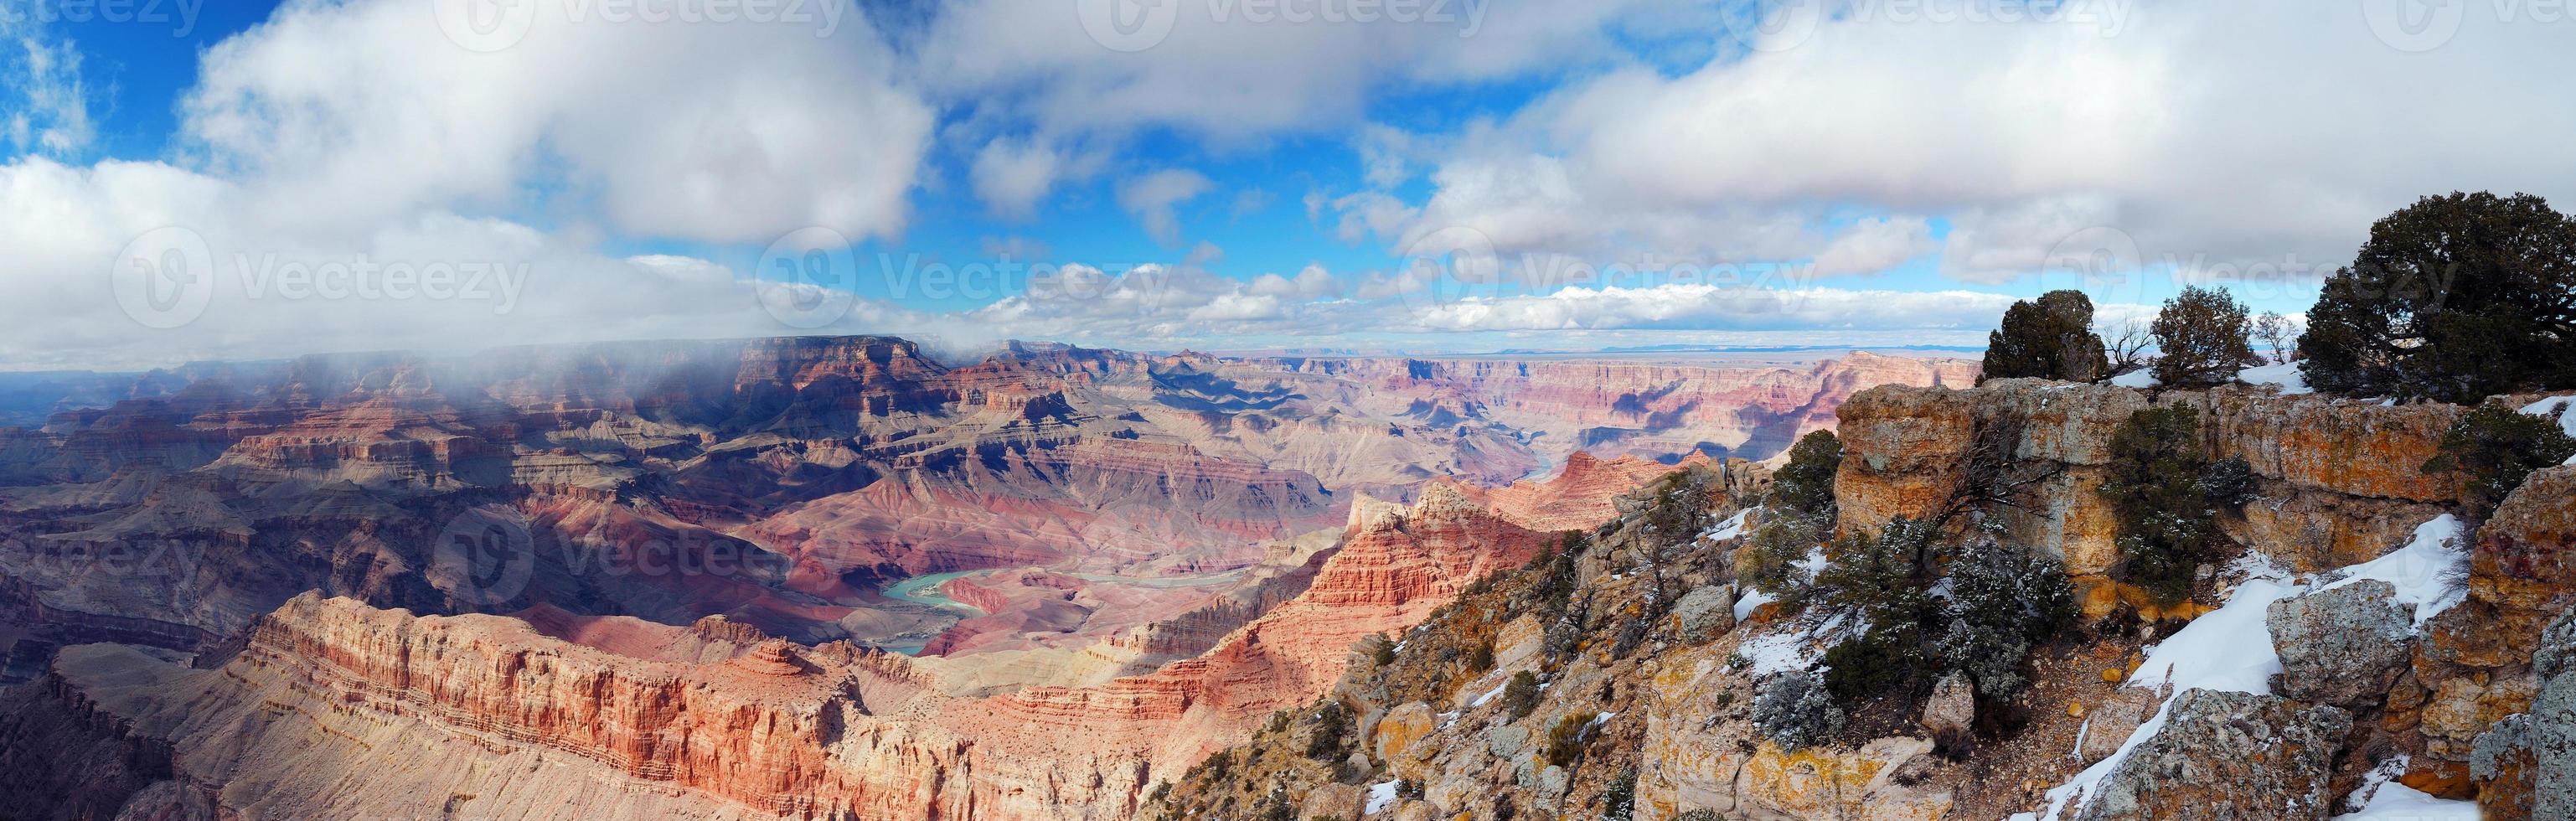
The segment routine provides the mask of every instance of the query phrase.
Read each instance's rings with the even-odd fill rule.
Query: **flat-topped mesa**
[[[2218,458],[2243,457],[2257,477],[2259,500],[2219,519],[2227,535],[2287,567],[2311,571],[2360,563],[2405,543],[2415,528],[2459,502],[2461,480],[2420,471],[2462,408],[2436,404],[2395,406],[2310,395],[2283,396],[2268,388],[2226,387],[2205,391],[2144,392],[2118,386],[2009,379],[1966,390],[1886,385],[1857,393],[1840,410],[1845,457],[1836,483],[1842,529],[1874,530],[1898,515],[1921,517],[1935,512],[1959,488],[1980,427],[2008,433],[2014,457],[2059,468],[2055,476],[2031,490],[2031,504],[2004,512],[2005,523],[2029,543],[2063,551],[2070,573],[2091,590],[2087,612],[2106,612],[2113,605],[2104,576],[2118,560],[2116,516],[2096,492],[2107,473],[2110,437],[2131,414],[2151,406],[2188,405],[2199,411],[2200,431]]]
[[[1671,465],[1631,455],[1604,460],[1582,450],[1571,454],[1557,475],[1544,481],[1525,480],[1494,489],[1458,484],[1457,491],[1506,519],[1529,529],[1547,532],[1584,529],[1619,515],[1617,500],[1642,485],[1676,471],[1712,462],[1705,454],[1695,453]],[[1765,473],[1744,460],[1730,459],[1718,466],[1730,480],[1740,475],[1748,482]]]
[[[946,369],[921,355],[917,343],[894,337],[847,336],[839,337],[781,337],[743,341],[737,383],[781,382],[801,388],[828,377],[843,377],[867,384],[895,381],[921,381],[944,374]]]

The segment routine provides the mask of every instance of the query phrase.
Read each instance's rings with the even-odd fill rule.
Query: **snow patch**
[[[2337,817],[2337,821],[2478,821],[2481,817],[2480,809],[2474,801],[2440,799],[2393,781],[2381,785],[2362,810]]]
[[[2282,395],[2297,395],[2314,393],[2312,389],[2307,385],[2297,363],[2284,363],[2247,369],[2239,372],[2238,379],[2248,384],[2278,386]]]
[[[1776,597],[1747,586],[1739,588],[1737,600],[1734,605],[1734,617],[1739,623],[1748,620],[1755,609],[1762,605],[1775,601]]]
[[[2110,380],[2110,384],[2128,388],[2147,389],[2157,387],[2160,383],[2153,375],[2151,370],[2142,369],[2115,377]]]
[[[1703,539],[1722,540],[1739,537],[1745,534],[1749,517],[1757,508],[1749,508],[1737,513],[1701,535]]]
[[[2415,606],[2413,625],[2419,630],[2433,617],[2465,600],[2466,586],[2452,583],[2469,562],[2464,525],[2455,515],[2443,514],[2417,528],[2409,544],[2380,558],[2336,572],[2342,577],[2319,588],[2319,592],[2341,587],[2366,579],[2376,579],[2393,585],[2398,603]]]
[[[1391,806],[1398,798],[1399,782],[1392,780],[1371,785],[1368,791],[1368,795],[1364,810],[1364,814],[1376,814]]]
[[[1828,566],[1828,560],[1821,545],[1812,549],[1804,560],[1797,562],[1795,566],[1805,571],[1806,578],[1811,581]]]
[[[1500,695],[1508,687],[1509,680],[1507,679],[1495,685],[1492,689],[1472,700],[1470,708],[1481,707]]]

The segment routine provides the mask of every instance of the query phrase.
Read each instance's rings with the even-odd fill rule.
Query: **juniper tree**
[[[2007,310],[1997,330],[1991,332],[1979,380],[2026,377],[2085,382],[2107,377],[2108,358],[2103,340],[2092,330],[2094,307],[2088,296],[2078,290],[2049,291],[2034,301],[2018,301]]]
[[[2308,328],[2299,345],[2306,382],[2318,390],[2356,395],[2433,399],[2467,405],[2494,394],[2576,387],[2576,221],[2535,196],[2458,193],[2426,197],[2376,222],[2350,265],[2329,276],[2307,318]]]

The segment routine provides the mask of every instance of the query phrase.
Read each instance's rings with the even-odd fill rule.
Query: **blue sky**
[[[1625,345],[1974,345],[2011,300],[2066,286],[2091,292],[2107,325],[2142,319],[2185,282],[2227,286],[2257,309],[2296,314],[2377,217],[2421,195],[2478,187],[2552,194],[2576,177],[2563,143],[2576,114],[2522,77],[2564,75],[2570,23],[2482,9],[2429,21],[2389,18],[2377,4],[2242,9],[2230,4],[2011,0],[1354,4],[1348,0],[985,0],[746,7],[732,0],[394,0],[145,5],[122,17],[63,0],[14,0],[0,19],[0,233],[20,259],[0,285],[18,331],[0,336],[0,368],[123,367],[309,351],[787,333],[898,332],[962,354],[1017,337],[1143,348],[1583,349]]]

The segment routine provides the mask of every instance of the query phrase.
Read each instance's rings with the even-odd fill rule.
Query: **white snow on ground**
[[[2173,696],[2191,688],[2270,695],[2269,678],[2282,670],[2266,618],[2272,602],[2373,577],[2396,586],[2400,603],[2415,605],[2417,625],[2459,601],[2458,595],[2444,587],[2443,578],[2466,557],[2460,546],[2461,522],[2447,513],[2419,527],[2408,544],[2376,560],[2303,580],[2256,559],[2235,565],[2247,577],[2232,590],[2220,608],[2198,618],[2172,636],[2147,650],[2147,659],[2126,684],[2164,692],[2168,700],[2111,755],[2045,793],[2049,803],[2043,812],[2015,814],[2011,821],[2057,821],[2075,807],[2135,749],[2164,727]],[[2402,814],[2375,815],[2384,800],[2423,819],[2477,818],[2473,803],[2464,817],[2440,813],[2456,811],[2448,801],[2437,807],[2404,804],[2403,785],[2388,784],[2358,818],[2386,821],[2410,816]]]
[[[1804,631],[1789,631],[1761,636],[1745,641],[1736,652],[1751,661],[1750,674],[1757,679],[1775,674],[1810,669],[1821,657],[1813,651],[1809,635]]]
[[[2322,587],[2320,591],[2341,587],[2367,578],[2387,582],[2395,588],[2397,602],[2415,606],[2414,625],[2420,630],[2431,618],[2461,602],[2467,593],[2465,587],[2451,584],[2454,571],[2464,567],[2469,558],[2461,520],[2447,513],[2417,528],[2409,544],[2378,559],[2337,572],[2347,575]]]
[[[2142,389],[2153,388],[2159,384],[2153,375],[2151,370],[2142,369],[2118,376],[2110,380],[2110,384],[2125,387]]]
[[[1498,683],[1489,691],[1476,698],[1471,702],[1470,707],[1481,707],[1504,692],[1510,680],[1506,678],[1503,682]]]
[[[2173,686],[2165,703],[2126,740],[2116,752],[2045,793],[2049,803],[2044,812],[2015,814],[2011,821],[2058,821],[2069,806],[2079,806],[2101,780],[2111,775],[2136,747],[2153,737],[2166,723],[2172,695],[2193,688],[2256,693],[2268,693],[2268,676],[2283,669],[2273,648],[2265,618],[2268,605],[2299,590],[2285,575],[2257,576],[2240,583],[2219,609],[2200,617],[2170,638],[2148,649],[2148,658],[2127,685],[2141,687]]]
[[[2239,585],[2220,609],[2202,616],[2165,641],[2148,648],[2145,662],[2128,682],[2129,686],[2155,689],[2170,685],[2174,693],[2193,688],[2257,694],[2269,693],[2269,676],[2283,671],[2266,622],[2267,608],[2273,602],[2302,592],[2302,587],[2286,577],[2251,577]]]
[[[1397,800],[1399,781],[1390,781],[1374,784],[1369,788],[1367,800],[1364,809],[1364,814],[1376,814],[1390,806]]]
[[[2249,384],[2279,386],[2282,395],[2296,395],[2313,393],[2312,389],[2307,385],[2297,363],[2285,363],[2246,369],[2239,372],[2238,379]]]
[[[1739,588],[1738,597],[1734,606],[1734,618],[1739,622],[1749,619],[1753,611],[1762,605],[1775,601],[1775,597],[1747,586]]]
[[[2561,396],[2546,399],[2536,402],[2522,409],[2523,413],[2536,416],[2557,418],[2563,431],[2572,436],[2576,436],[2576,396]],[[2565,464],[2576,465],[2576,457],[2571,457]]]
[[[1749,517],[1757,508],[1749,508],[1737,513],[1701,535],[1704,539],[1721,540],[1738,537],[1745,534]]]
[[[1795,565],[1805,571],[1806,578],[1811,581],[1827,567],[1828,560],[1821,545],[1812,549],[1804,561],[1799,562]]]
[[[2472,801],[2440,799],[2395,782],[2381,784],[2364,810],[2339,816],[2336,821],[2477,821],[2482,817],[2477,804]]]

